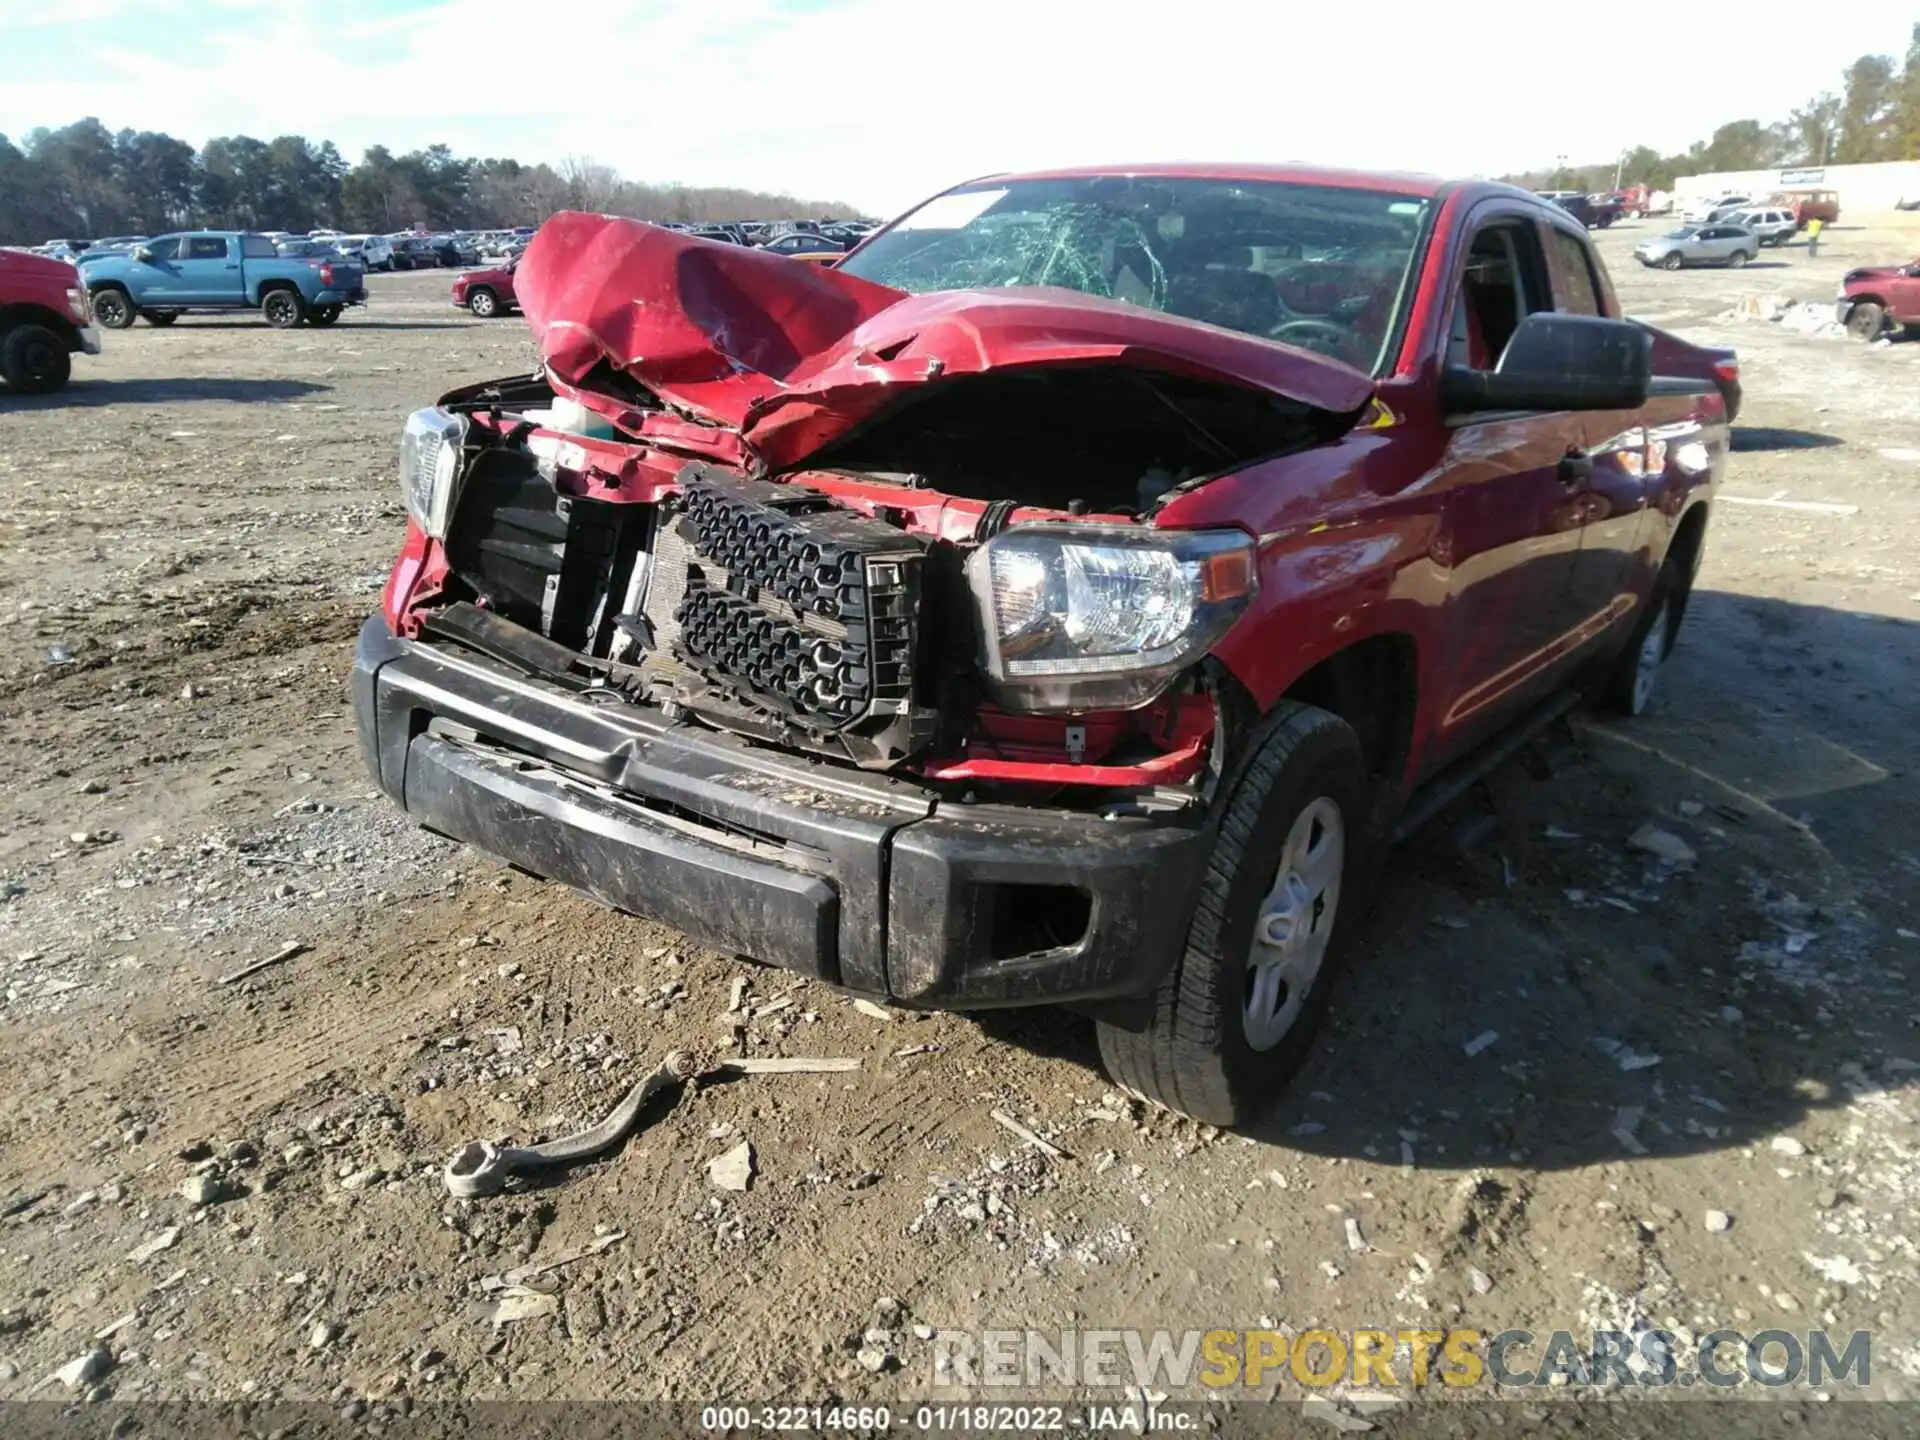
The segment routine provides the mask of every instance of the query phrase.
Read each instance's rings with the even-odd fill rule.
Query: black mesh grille
[[[914,707],[917,608],[925,542],[892,525],[860,515],[805,487],[743,480],[692,467],[682,476],[681,513],[669,526],[674,538],[657,545],[648,607],[658,623],[670,614],[654,600],[677,594],[670,613],[672,653],[722,693],[812,733],[833,732],[858,759],[893,759],[910,752],[931,722]]]

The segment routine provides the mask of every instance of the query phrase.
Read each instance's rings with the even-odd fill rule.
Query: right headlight
[[[1032,713],[1134,708],[1151,702],[1184,668],[1213,648],[1258,593],[1254,541],[1240,530],[1168,531],[1117,525],[1037,524],[1010,529],[982,546],[968,559],[968,573],[982,619],[984,672],[997,702],[1007,709]]]
[[[462,416],[437,407],[415,411],[404,424],[400,447],[400,485],[407,510],[422,530],[436,540],[444,540],[461,478],[463,450],[469,422]]]

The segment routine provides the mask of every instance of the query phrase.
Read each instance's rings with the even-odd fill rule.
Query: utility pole
[[[1621,190],[1624,170],[1624,163],[1627,152],[1623,150],[1617,159],[1615,181],[1613,189],[1616,193]]]

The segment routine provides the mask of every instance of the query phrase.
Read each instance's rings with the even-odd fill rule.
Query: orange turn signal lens
[[[1201,563],[1202,598],[1208,602],[1228,601],[1248,595],[1254,589],[1254,561],[1251,547],[1222,551],[1205,557]]]

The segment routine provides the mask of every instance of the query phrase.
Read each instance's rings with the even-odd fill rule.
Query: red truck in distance
[[[1843,276],[1836,304],[1836,318],[1856,338],[1871,341],[1886,332],[1920,325],[1920,258],[1908,264],[1864,267],[1851,270]]]
[[[73,353],[99,354],[101,346],[83,282],[73,264],[0,247],[0,376],[15,391],[37,395],[57,390],[69,381]]]
[[[424,825],[720,948],[907,1008],[1064,1005],[1092,1017],[1114,1080],[1207,1122],[1245,1123],[1269,1104],[1305,1053],[1338,964],[1365,918],[1381,853],[1540,728],[1584,700],[1629,715],[1646,709],[1686,613],[1739,390],[1735,358],[1627,320],[1583,227],[1560,207],[1507,185],[1289,167],[1160,165],[989,177],[935,196],[826,269],[608,216],[562,213],[541,228],[514,276],[543,369],[458,390],[406,422],[400,475],[410,519],[382,606],[362,630],[352,677],[361,746],[382,789]]]

